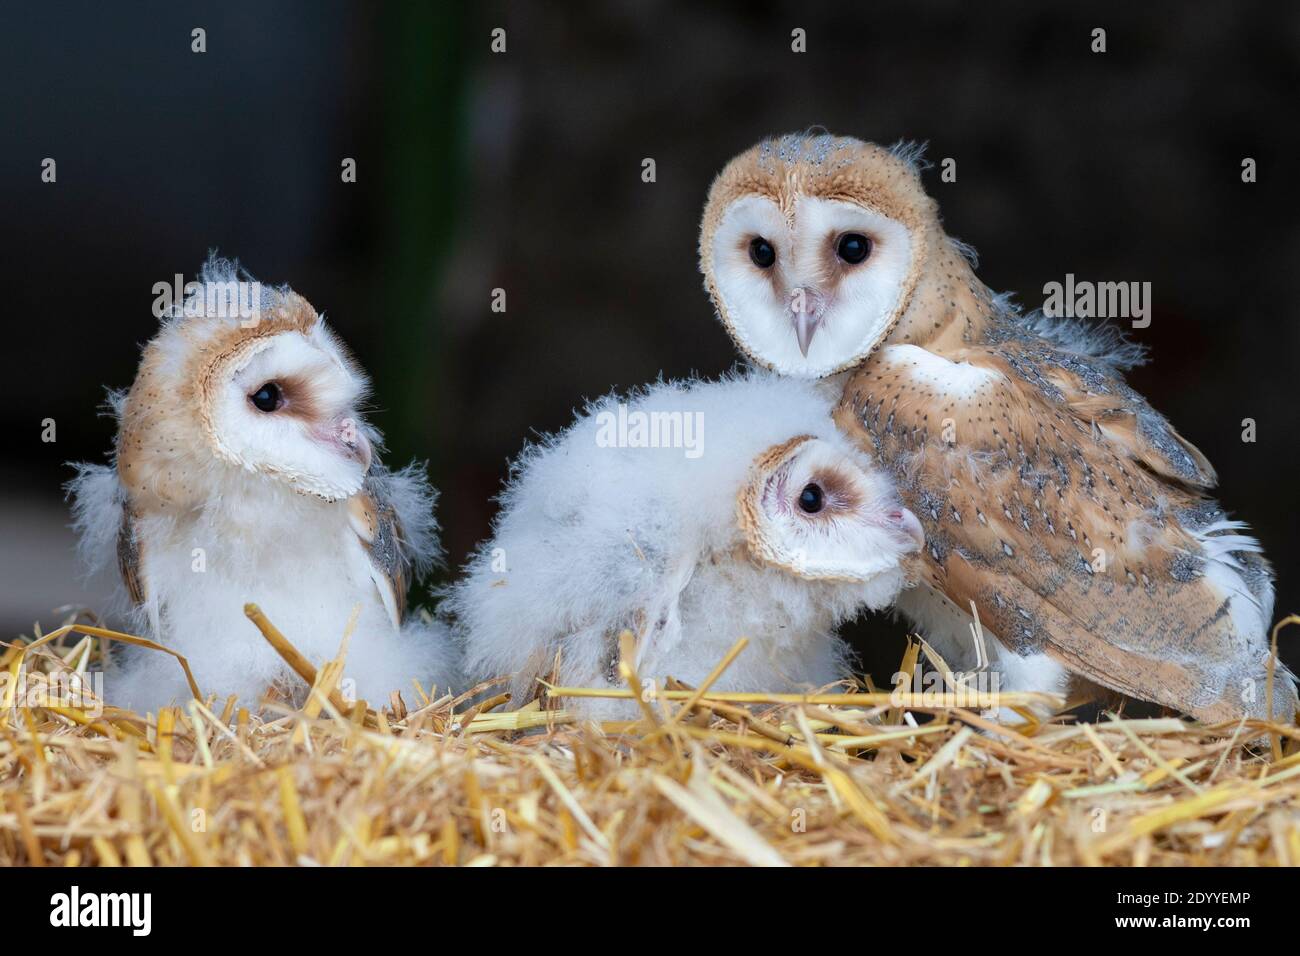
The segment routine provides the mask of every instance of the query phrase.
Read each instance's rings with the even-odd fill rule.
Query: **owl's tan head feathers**
[[[332,500],[350,497],[360,488],[371,462],[375,434],[358,411],[368,392],[368,379],[307,300],[288,289],[261,288],[259,308],[250,315],[210,313],[179,307],[145,349],[137,377],[124,403],[117,452],[119,475],[138,500],[180,504],[203,500],[231,469],[260,475],[301,492]],[[218,261],[206,265],[199,284],[234,282],[234,265]]]
[[[936,202],[923,191],[915,147],[885,148],[851,138],[820,134],[793,134],[761,142],[728,163],[711,187],[701,226],[700,265],[717,314],[739,347],[755,362],[783,374],[820,378],[857,365],[902,325],[921,288],[931,300],[960,284],[972,295],[976,286],[958,248],[943,233]]]
[[[844,201],[871,208],[913,226],[920,226],[922,218],[935,215],[938,206],[925,193],[919,177],[916,150],[910,147],[889,149],[850,137],[840,137],[827,134],[789,134],[758,143],[730,160],[713,182],[708,199],[702,241],[709,231],[711,215],[720,216],[731,202],[748,194],[769,198],[793,221],[797,200],[802,196]]]

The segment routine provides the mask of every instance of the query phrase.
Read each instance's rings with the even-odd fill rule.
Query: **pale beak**
[[[820,318],[810,315],[806,312],[795,313],[794,320],[795,331],[801,353],[806,358],[808,354],[809,346],[820,323]]]
[[[806,359],[813,338],[821,324],[826,302],[820,292],[811,287],[798,287],[791,291],[790,302],[791,319],[801,353]]]
[[[350,417],[342,417],[331,422],[326,428],[324,437],[347,457],[359,463],[363,468],[368,469],[371,463],[372,453],[370,443],[354,418]]]
[[[915,545],[915,550],[923,550],[925,542],[924,531],[917,517],[907,508],[898,508],[890,511],[886,514],[886,519],[890,527],[900,534],[911,540]]]

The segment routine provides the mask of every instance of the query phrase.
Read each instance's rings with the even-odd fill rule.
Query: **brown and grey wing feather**
[[[378,482],[368,479],[362,491],[348,501],[348,510],[350,523],[369,559],[371,576],[394,626],[400,626],[405,616],[409,562],[401,549],[402,531],[396,510]]]
[[[129,507],[123,507],[117,537],[116,547],[118,566],[122,580],[133,605],[138,606],[143,605],[147,599],[147,591],[143,572],[141,543],[135,524],[135,519]]]
[[[926,527],[926,582],[963,607],[974,601],[984,622],[1014,651],[1043,651],[1105,686],[1209,719],[1237,716],[1253,708],[1243,703],[1242,686],[1263,676],[1261,635],[1237,632],[1225,597],[1200,573],[1201,547],[1178,517],[1208,503],[1197,489],[1214,481],[1208,462],[1129,389],[1102,370],[1074,361],[1048,362],[1037,348],[1005,345],[965,349],[952,359],[996,374],[975,391],[948,390],[883,355],[859,369],[848,383],[835,419],[846,433],[892,468],[904,499]],[[1289,679],[1282,681],[1283,706],[1295,697]]]

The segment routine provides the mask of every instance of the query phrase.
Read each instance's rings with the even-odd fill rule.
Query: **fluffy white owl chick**
[[[442,606],[455,622],[468,674],[480,680],[514,674],[512,693],[517,704],[534,697],[537,677],[556,673],[565,685],[620,686],[618,635],[627,628],[637,636],[636,668],[644,683],[674,677],[694,685],[703,679],[741,635],[751,643],[725,673],[718,688],[787,691],[821,686],[847,676],[848,653],[834,629],[864,609],[888,606],[906,582],[902,559],[923,543],[919,522],[900,503],[889,481],[837,431],[830,417],[832,399],[813,383],[756,372],[712,382],[661,383],[627,397],[609,396],[589,406],[568,430],[526,450],[512,468],[492,538],[481,546]],[[635,704],[588,705],[593,716],[630,715]]]
[[[378,436],[358,411],[369,390],[365,374],[307,301],[287,288],[257,287],[229,261],[211,259],[182,307],[175,308],[146,348],[132,389],[111,399],[119,427],[110,465],[81,464],[69,488],[83,553],[93,568],[117,561],[134,628],[187,657],[201,689],[256,703],[275,682],[300,692],[303,687],[244,614],[245,602],[257,603],[275,625],[317,666],[335,656],[354,608],[360,607],[343,680],[356,697],[380,704],[416,679],[445,688],[456,679],[454,651],[443,626],[405,618],[406,584],[438,559],[433,491],[417,466],[390,472],[377,461]],[[166,654],[131,649],[105,679],[108,701],[145,710],[189,697],[178,662]]]

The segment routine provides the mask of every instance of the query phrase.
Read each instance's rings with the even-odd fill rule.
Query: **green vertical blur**
[[[384,383],[385,429],[391,463],[427,458],[435,481],[441,469],[436,411],[440,377],[446,363],[441,322],[434,305],[449,246],[463,172],[464,118],[464,14],[458,2],[386,4],[380,23],[384,69],[384,142],[386,239],[381,270],[383,313],[373,318],[385,327],[380,380]]]

